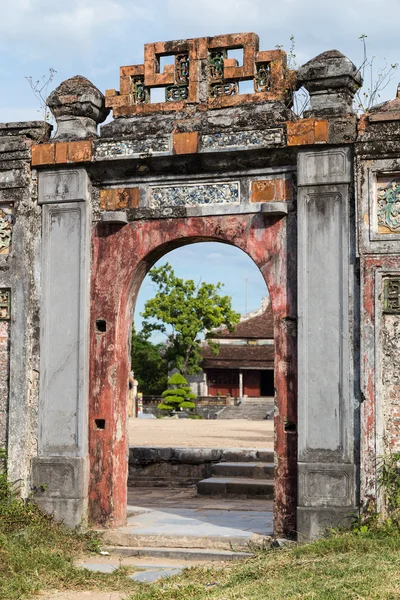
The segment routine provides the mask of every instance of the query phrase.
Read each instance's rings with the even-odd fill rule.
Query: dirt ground
[[[242,420],[201,420],[179,419],[175,420],[157,419],[142,419],[130,418],[129,423],[129,446],[144,446],[210,448],[273,448],[273,420],[254,421]]]

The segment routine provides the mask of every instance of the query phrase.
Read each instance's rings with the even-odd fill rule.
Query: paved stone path
[[[189,536],[219,539],[232,537],[245,541],[255,534],[271,535],[273,502],[259,499],[248,500],[242,497],[232,498],[217,498],[197,497],[194,488],[177,489],[171,488],[132,488],[128,490],[129,498],[128,516],[129,528],[144,536],[160,535]],[[137,570],[130,577],[139,582],[153,582],[160,578],[171,576],[179,573],[185,568],[200,564],[210,563],[208,550],[200,550],[196,559],[191,560],[180,558],[173,559],[162,556],[162,551],[158,557],[140,556],[91,556],[78,562],[82,567],[103,572],[111,572],[120,565],[131,566]],[[62,592],[54,590],[41,596],[41,600],[126,600],[127,594],[116,592],[91,591],[83,592]]]
[[[236,420],[227,420],[153,419],[142,419],[130,418],[129,423],[129,446],[191,447],[198,448],[273,448],[273,420],[258,421]]]

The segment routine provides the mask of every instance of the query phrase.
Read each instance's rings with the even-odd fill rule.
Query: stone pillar
[[[352,381],[352,319],[355,291],[353,270],[355,247],[350,225],[354,202],[352,191],[353,171],[351,146],[315,147],[299,151],[298,158],[298,344],[299,376],[298,400],[299,418],[298,457],[298,517],[297,528],[300,539],[317,537],[329,526],[344,525],[348,523],[357,503],[357,488],[354,440],[354,420],[355,402]],[[311,93],[310,116],[337,117],[351,111],[351,100],[358,83],[354,64],[335,50],[317,57],[299,70],[300,80]]]
[[[240,370],[239,373],[239,397],[242,401],[243,397],[243,371]]]
[[[87,201],[88,191],[87,175],[83,168],[54,171],[44,171],[39,174],[39,202],[43,204],[41,338],[38,458],[33,460],[32,477],[33,487],[39,489],[36,499],[47,512],[54,512],[56,517],[73,526],[77,525],[86,518],[88,489],[88,355],[90,255],[90,205]]]
[[[42,207],[42,295],[40,325],[40,344],[41,350],[40,373],[38,456],[32,463],[32,487],[37,490],[35,498],[44,509],[73,527],[87,519],[89,462],[88,457],[88,402],[89,368],[90,269],[91,211],[88,176],[85,168],[73,164],[63,169],[51,167],[39,172],[39,203]],[[97,124],[103,121],[109,112],[104,107],[104,95],[84,77],[76,76],[62,83],[49,97],[48,103],[57,121],[56,140],[66,142],[97,136]]]

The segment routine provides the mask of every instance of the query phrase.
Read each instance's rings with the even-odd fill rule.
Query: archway
[[[297,442],[295,300],[296,281],[294,252],[288,253],[288,243],[293,244],[285,218],[260,214],[241,214],[229,216],[199,217],[163,220],[162,228],[159,221],[135,222],[125,226],[98,224],[94,233],[93,252],[91,320],[91,366],[89,427],[90,461],[89,518],[105,525],[118,525],[124,523],[126,516],[127,442],[126,417],[127,386],[129,371],[129,363],[127,343],[134,305],[139,288],[147,272],[162,255],[177,247],[199,241],[218,241],[236,246],[248,254],[259,268],[270,292],[274,323],[276,408],[275,413],[275,534],[288,534],[295,530]]]

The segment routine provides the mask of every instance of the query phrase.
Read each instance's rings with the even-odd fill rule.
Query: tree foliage
[[[173,387],[171,387],[162,392],[163,400],[158,406],[158,409],[170,413],[176,410],[192,410],[196,407],[194,401],[196,399],[196,395],[192,393],[187,381],[180,373],[175,373],[168,381],[168,385]]]
[[[148,395],[160,395],[167,385],[168,375],[168,363],[164,355],[165,347],[163,344],[153,344],[147,339],[145,339],[141,333],[136,334],[134,327],[132,333],[131,356],[131,364],[135,377],[138,381],[139,390]]]
[[[148,337],[154,330],[164,333],[167,337],[165,357],[169,364],[170,369],[175,367],[181,374],[190,374],[200,372],[199,363],[201,359],[201,335],[207,335],[211,330],[225,325],[231,332],[239,321],[241,315],[232,309],[230,297],[219,293],[224,284],[219,283],[215,285],[202,282],[197,286],[193,280],[184,280],[177,277],[170,265],[167,263],[161,267],[152,269],[149,274],[151,280],[157,287],[156,296],[146,302],[143,314],[143,336]],[[218,345],[208,342],[214,353],[218,354]]]

